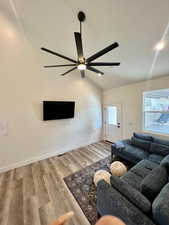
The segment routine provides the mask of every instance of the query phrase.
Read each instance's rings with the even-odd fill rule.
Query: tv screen
[[[74,116],[75,102],[70,102],[72,101],[67,102],[63,101],[44,101],[43,104],[43,120],[51,120],[64,119],[73,118]]]

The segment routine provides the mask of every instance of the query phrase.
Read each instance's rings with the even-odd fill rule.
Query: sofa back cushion
[[[168,225],[169,223],[169,183],[165,185],[157,197],[154,201],[152,205],[152,210],[153,218],[156,223],[160,225]]]
[[[153,137],[152,136],[140,133],[133,133],[133,136],[136,138],[148,141],[153,141]]]
[[[154,137],[153,140],[153,142],[158,144],[165,145],[169,147],[169,141],[167,140],[165,140],[157,138]]]
[[[140,188],[143,195],[144,195],[152,202],[159,193],[161,190],[165,185],[168,181],[168,176],[167,169],[163,166],[158,166],[149,173],[143,180],[140,185]]]
[[[169,154],[169,146],[157,143],[151,143],[150,152],[150,153],[154,153],[160,155],[165,156]]]
[[[150,141],[145,140],[134,137],[131,138],[131,143],[132,145],[142,149],[146,151],[149,151],[151,143]]]

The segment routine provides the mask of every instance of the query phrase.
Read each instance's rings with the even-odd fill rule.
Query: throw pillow
[[[143,195],[145,196],[152,202],[164,186],[168,181],[168,176],[166,168],[163,166],[158,166],[158,167],[152,170],[143,180],[140,185],[140,188]]]

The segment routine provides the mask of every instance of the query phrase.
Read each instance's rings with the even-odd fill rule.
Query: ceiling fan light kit
[[[74,32],[75,41],[77,50],[77,54],[78,58],[79,59],[75,60],[66,56],[60,54],[56,52],[43,47],[40,49],[46,52],[54,55],[64,59],[72,63],[70,64],[58,65],[54,65],[44,66],[45,68],[64,67],[73,67],[61,75],[63,76],[75,70],[76,69],[78,69],[81,74],[81,77],[84,78],[85,76],[86,70],[88,70],[94,72],[98,74],[98,76],[102,76],[104,73],[101,71],[95,68],[97,66],[118,66],[121,64],[118,62],[92,62],[96,59],[100,57],[114,49],[118,47],[120,45],[116,42],[115,42],[107,47],[98,52],[86,59],[85,58],[83,53],[82,34],[82,22],[84,22],[86,18],[85,13],[81,11],[78,13],[78,17],[80,24],[80,32]]]
[[[86,70],[86,65],[84,64],[80,64],[76,67],[80,70]]]

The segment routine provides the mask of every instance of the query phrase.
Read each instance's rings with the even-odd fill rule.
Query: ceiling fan
[[[76,60],[73,59],[60,54],[46,48],[42,47],[41,50],[57,56],[62,58],[70,62],[71,62],[71,64],[57,65],[52,65],[44,66],[45,68],[62,67],[73,67],[61,75],[63,76],[77,69],[80,71],[82,79],[83,78],[85,77],[85,71],[88,70],[96,73],[100,76],[104,74],[103,72],[93,67],[98,66],[118,66],[121,64],[118,62],[92,62],[96,59],[107,53],[112,50],[119,46],[120,45],[116,42],[115,42],[107,47],[98,52],[86,59],[85,58],[83,53],[82,36],[82,22],[84,22],[86,17],[84,13],[82,11],[78,13],[78,18],[80,22],[80,32],[74,32],[74,35],[76,44],[78,59]]]

